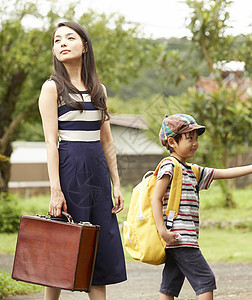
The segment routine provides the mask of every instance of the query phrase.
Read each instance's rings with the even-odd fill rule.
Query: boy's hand
[[[167,244],[172,244],[176,242],[177,242],[180,237],[180,234],[168,231],[167,229],[165,233],[164,231],[163,234],[161,236]]]

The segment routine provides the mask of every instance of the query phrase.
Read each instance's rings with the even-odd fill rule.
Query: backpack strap
[[[174,164],[173,177],[171,184],[169,199],[166,211],[167,221],[167,225],[172,228],[174,218],[176,218],[178,214],[181,196],[182,184],[182,169],[177,159],[173,157],[169,157],[169,158],[173,163]]]
[[[166,211],[166,213],[168,220],[168,225],[172,226],[173,222],[173,219],[177,216],[179,208],[180,200],[181,196],[182,180],[182,169],[180,165],[180,164],[176,158],[170,156],[165,158],[158,164],[158,165],[154,173],[155,177],[157,174],[162,163],[167,160],[172,161],[174,165],[173,178],[172,182],[171,183],[170,195]]]
[[[159,164],[156,169],[154,173],[157,177],[157,174],[161,165],[165,160],[169,160],[173,162],[174,166],[173,177],[171,184],[169,199],[166,211],[165,213],[167,217],[167,225],[172,228],[173,223],[173,219],[177,217],[180,203],[182,186],[182,170],[181,166],[179,162],[176,158],[170,156],[163,159]],[[199,177],[199,170],[196,166],[192,164],[188,164],[192,169],[196,176],[196,177],[198,183]]]
[[[196,177],[197,183],[199,182],[199,168],[193,164],[189,163],[186,164],[188,165],[193,169],[191,170],[195,173]]]
[[[157,176],[158,172],[160,168],[160,167],[164,161],[168,160],[172,160],[172,157],[166,157],[162,159],[156,168],[154,172],[154,175]]]

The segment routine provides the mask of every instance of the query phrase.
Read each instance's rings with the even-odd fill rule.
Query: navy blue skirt
[[[113,205],[111,194],[111,186],[108,168],[100,141],[94,142],[75,142],[61,141],[59,145],[59,169],[61,185],[67,204],[67,210],[75,222],[83,221],[87,221],[95,225],[100,225],[101,229],[99,237],[98,247],[93,279],[93,285],[104,285],[117,283],[127,280],[126,274],[125,261],[121,239],[116,215],[111,213]]]

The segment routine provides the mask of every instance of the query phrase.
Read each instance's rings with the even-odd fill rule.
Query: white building
[[[111,128],[116,150],[118,163],[119,173],[122,185],[137,184],[141,179],[144,173],[149,170],[154,170],[156,166],[163,156],[164,149],[152,141],[146,136],[145,132],[148,128],[143,116],[133,115],[112,115],[110,120]],[[31,189],[37,192],[49,191],[49,184],[46,161],[47,163],[46,146],[44,142],[26,142],[18,141],[13,143],[13,152],[11,156],[11,176],[9,184],[9,188],[13,191],[19,189],[25,190],[28,194]]]

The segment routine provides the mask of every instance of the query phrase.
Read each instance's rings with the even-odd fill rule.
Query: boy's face
[[[171,145],[177,157],[180,161],[185,162],[186,160],[187,159],[193,157],[198,147],[198,134],[196,130],[193,131],[189,133],[183,134],[182,135],[182,136],[178,143],[173,139],[173,145]]]

